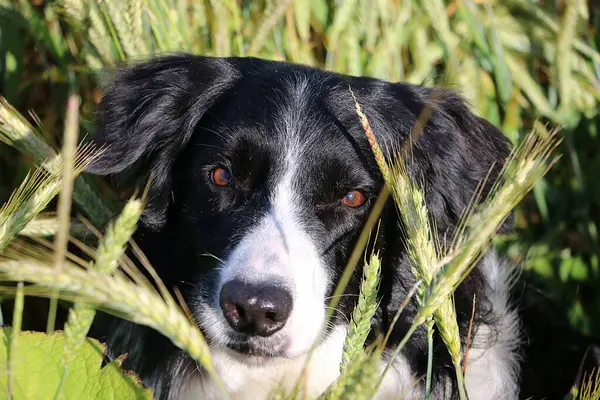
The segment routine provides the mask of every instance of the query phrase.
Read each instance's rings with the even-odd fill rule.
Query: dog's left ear
[[[482,198],[488,194],[510,152],[509,142],[505,135],[488,121],[476,115],[457,92],[439,88],[435,89],[403,83],[394,84],[380,81],[366,81],[360,80],[351,87],[369,121],[375,135],[383,148],[388,150],[411,149],[408,163],[409,173],[424,186],[428,208],[436,221],[439,234],[444,234],[455,227],[464,209],[470,204],[480,182],[485,181]],[[364,134],[356,113],[352,97],[348,94],[343,96],[338,92],[335,97],[338,109],[333,111],[347,129],[356,130],[356,135]],[[346,105],[340,106],[343,97]],[[510,219],[503,228],[510,224]]]
[[[143,217],[144,224],[157,228],[164,222],[170,187],[170,171],[177,155],[186,145],[204,113],[232,88],[240,76],[239,70],[227,59],[188,55],[168,56],[133,65],[117,70],[116,75],[105,89],[96,113],[95,130],[90,142],[105,149],[100,157],[88,167],[87,172],[102,175],[117,174],[136,166],[134,174],[137,178],[152,176],[152,182],[148,197],[148,205]]]
[[[416,141],[414,162],[423,173],[429,187],[428,194],[431,210],[440,218],[445,217],[449,218],[448,224],[453,225],[458,221],[464,209],[470,205],[479,186],[483,183],[480,199],[485,199],[496,182],[511,150],[510,142],[502,131],[470,109],[465,100],[456,92],[451,90],[418,88],[422,102],[421,114],[425,114],[424,119],[425,130],[420,138]],[[501,229],[505,231],[512,222],[512,214]]]

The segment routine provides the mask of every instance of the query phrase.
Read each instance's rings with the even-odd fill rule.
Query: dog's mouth
[[[258,358],[288,358],[285,352],[276,346],[266,346],[261,344],[253,343],[249,341],[245,341],[241,342],[231,342],[226,344],[227,348],[228,348],[243,357]]]
[[[252,364],[292,358],[288,352],[289,342],[285,336],[277,336],[268,338],[244,335],[243,337],[230,337],[225,342],[221,344],[227,351],[231,357],[239,361],[252,363]]]

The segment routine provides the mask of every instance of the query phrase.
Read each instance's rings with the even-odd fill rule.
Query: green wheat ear
[[[485,200],[475,208],[468,211],[463,219],[463,225],[459,227],[449,259],[440,261],[445,264],[436,274],[428,287],[421,305],[408,332],[394,352],[392,360],[396,358],[416,328],[427,321],[443,304],[478,262],[491,245],[494,236],[511,211],[536,182],[544,176],[558,158],[556,157],[547,163],[559,142],[555,136],[556,131],[550,134],[541,133],[538,128],[531,132],[521,146],[513,150],[498,179]],[[384,371],[384,375],[390,367],[391,361]]]
[[[467,212],[454,240],[454,247],[451,252],[454,256],[450,262],[440,269],[434,278],[426,293],[424,304],[415,317],[415,323],[423,323],[428,315],[438,310],[441,304],[456,288],[474,267],[491,245],[493,237],[512,210],[537,181],[542,178],[558,158],[554,158],[548,163],[553,151],[560,142],[556,137],[556,131],[549,134],[536,128],[531,132],[523,143],[512,152],[488,196],[481,204]]]
[[[28,120],[4,99],[0,95],[0,141],[14,147],[22,153],[32,157],[35,163],[42,166],[44,170],[51,175],[57,172],[54,168],[60,168],[62,164],[62,155],[57,153],[46,141],[40,129],[36,129]],[[103,199],[97,191],[84,176],[80,176],[74,182],[73,200],[78,204],[95,225],[102,225],[114,214],[112,206],[107,200]],[[81,172],[85,169],[86,165],[81,165],[77,172]],[[102,150],[98,150],[98,156]]]
[[[346,337],[343,351],[342,362],[340,366],[340,372],[343,374],[351,364],[360,358],[364,351],[364,345],[371,328],[371,322],[379,305],[377,298],[381,272],[381,262],[377,254],[373,253],[370,258],[369,262],[365,264],[358,302],[353,311],[349,327],[349,331]]]
[[[381,365],[381,353],[378,349],[379,343],[376,342],[358,354],[356,359],[347,366],[343,374],[333,383],[329,387],[318,399],[322,400],[371,399],[375,393]]]
[[[142,201],[137,199],[132,198],[126,204],[120,215],[117,219],[114,224],[109,224],[104,239],[101,241],[96,253],[95,262],[91,267],[101,272],[109,274],[113,273],[117,268],[120,260],[126,249],[126,244],[130,239],[134,232],[144,207]],[[80,349],[92,324],[95,314],[95,309],[88,304],[81,302],[76,302],[69,312],[68,320],[64,328],[65,339],[64,346],[64,356],[63,360],[66,366]]]
[[[47,237],[54,236],[58,229],[59,223],[55,215],[51,215],[54,213],[41,213],[24,228],[23,228],[19,234],[20,236],[37,237]],[[69,233],[76,237],[82,236],[89,232],[88,228],[80,221],[74,218],[69,221]]]
[[[39,213],[43,211],[50,202],[60,191],[62,180],[61,168],[62,162],[60,157],[55,156],[28,174],[20,186],[14,191],[9,199],[0,210],[0,253]],[[99,153],[94,154],[90,152],[90,146],[83,146],[78,149],[73,172],[75,176],[79,175]]]
[[[439,269],[439,263],[437,250],[441,247],[436,239],[434,228],[430,221],[423,190],[411,179],[406,168],[406,159],[411,153],[405,150],[399,152],[394,163],[389,167],[368,120],[353,92],[349,90],[354,99],[356,112],[359,118],[385,182],[390,187],[390,191],[402,219],[403,229],[406,236],[407,251],[413,265],[413,273],[417,279],[426,283],[418,288],[418,296],[419,304],[423,304],[426,289]],[[429,350],[427,384],[426,389],[428,395],[431,387],[434,320],[441,337],[448,349],[455,367],[461,399],[466,399],[463,376],[461,372],[461,358],[460,337],[454,304],[451,297],[448,297],[440,308],[430,319],[427,324]],[[425,107],[419,118],[420,122],[410,135],[407,143],[411,146],[423,130],[418,128],[425,125],[425,120],[431,112],[431,107]]]

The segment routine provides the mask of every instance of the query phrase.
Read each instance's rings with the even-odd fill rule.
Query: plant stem
[[[69,237],[70,215],[72,203],[72,195],[73,187],[75,158],[79,128],[78,122],[79,118],[79,110],[80,98],[75,94],[71,94],[68,99],[65,127],[64,141],[62,153],[63,165],[63,175],[61,189],[58,201],[58,212],[57,219],[59,224],[54,243],[55,250],[54,257],[55,268],[62,270],[65,257],[67,250],[67,246]],[[58,291],[51,296],[46,330],[48,334],[54,330],[56,318],[58,302]]]
[[[465,387],[465,383],[463,374],[461,368],[460,363],[454,363],[456,374],[459,396],[461,400],[468,400],[468,398]]]
[[[394,351],[393,355],[387,364],[376,385],[374,389],[373,393],[377,393],[377,392],[383,381],[385,375],[394,363],[397,357],[404,347],[412,335],[420,324],[413,323],[410,327],[405,335],[399,344]]]
[[[22,320],[24,305],[24,283],[21,281],[17,283],[13,315],[13,325],[10,337],[10,340],[8,356],[8,399],[12,399],[14,384],[14,379],[15,375],[14,366],[12,361],[16,348],[18,337],[20,333],[22,325]]]
[[[368,242],[370,233],[377,222],[389,195],[389,189],[387,185],[384,185],[380,192],[378,197],[373,206],[362,229],[361,233],[335,289],[330,300],[322,327],[324,332],[338,304],[342,297],[343,292],[347,286],[358,263],[362,254],[363,254]],[[315,340],[307,354],[302,370],[291,392],[293,396],[300,390],[300,386],[303,384],[311,357],[320,341]]]
[[[432,374],[433,352],[433,341],[434,325],[434,321],[432,317],[426,324],[428,330],[427,334],[428,344],[427,372],[426,379],[426,385],[425,400],[431,400],[431,388]]]

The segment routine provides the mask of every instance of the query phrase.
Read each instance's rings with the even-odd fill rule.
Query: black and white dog
[[[427,203],[441,240],[450,237],[478,185],[492,168],[491,185],[510,150],[504,135],[489,123],[473,114],[457,94],[425,87],[333,73],[298,65],[250,58],[216,58],[187,55],[173,55],[122,68],[105,91],[98,112],[93,142],[109,149],[89,169],[94,174],[113,175],[126,171],[136,179],[153,175],[147,210],[136,239],[167,286],[180,289],[211,347],[216,367],[234,399],[262,399],[281,382],[288,387],[294,384],[313,341],[320,343],[309,364],[307,394],[318,395],[338,376],[347,322],[355,303],[362,270],[357,269],[323,337],[320,333],[329,300],[383,182],[355,109],[351,89],[368,118],[382,148],[397,149],[404,143],[425,107],[432,109],[414,146],[410,174],[424,183]],[[456,291],[455,300],[462,337],[466,339],[474,294],[477,302],[465,384],[471,399],[517,399],[519,322],[509,303],[510,278],[515,269],[490,252]],[[165,339],[149,329],[119,320],[111,323],[107,339],[113,355],[128,354],[125,367],[136,370],[161,399],[210,399],[219,394],[197,365]],[[405,250],[401,224],[391,199],[384,210],[376,242],[383,261],[381,304],[374,321],[374,332],[384,332],[415,281]],[[426,333],[418,329],[383,382],[376,398],[422,398],[427,355]],[[456,386],[452,364],[441,340],[435,337],[433,398],[455,398]],[[418,306],[413,298],[394,328],[389,352],[404,335]]]

